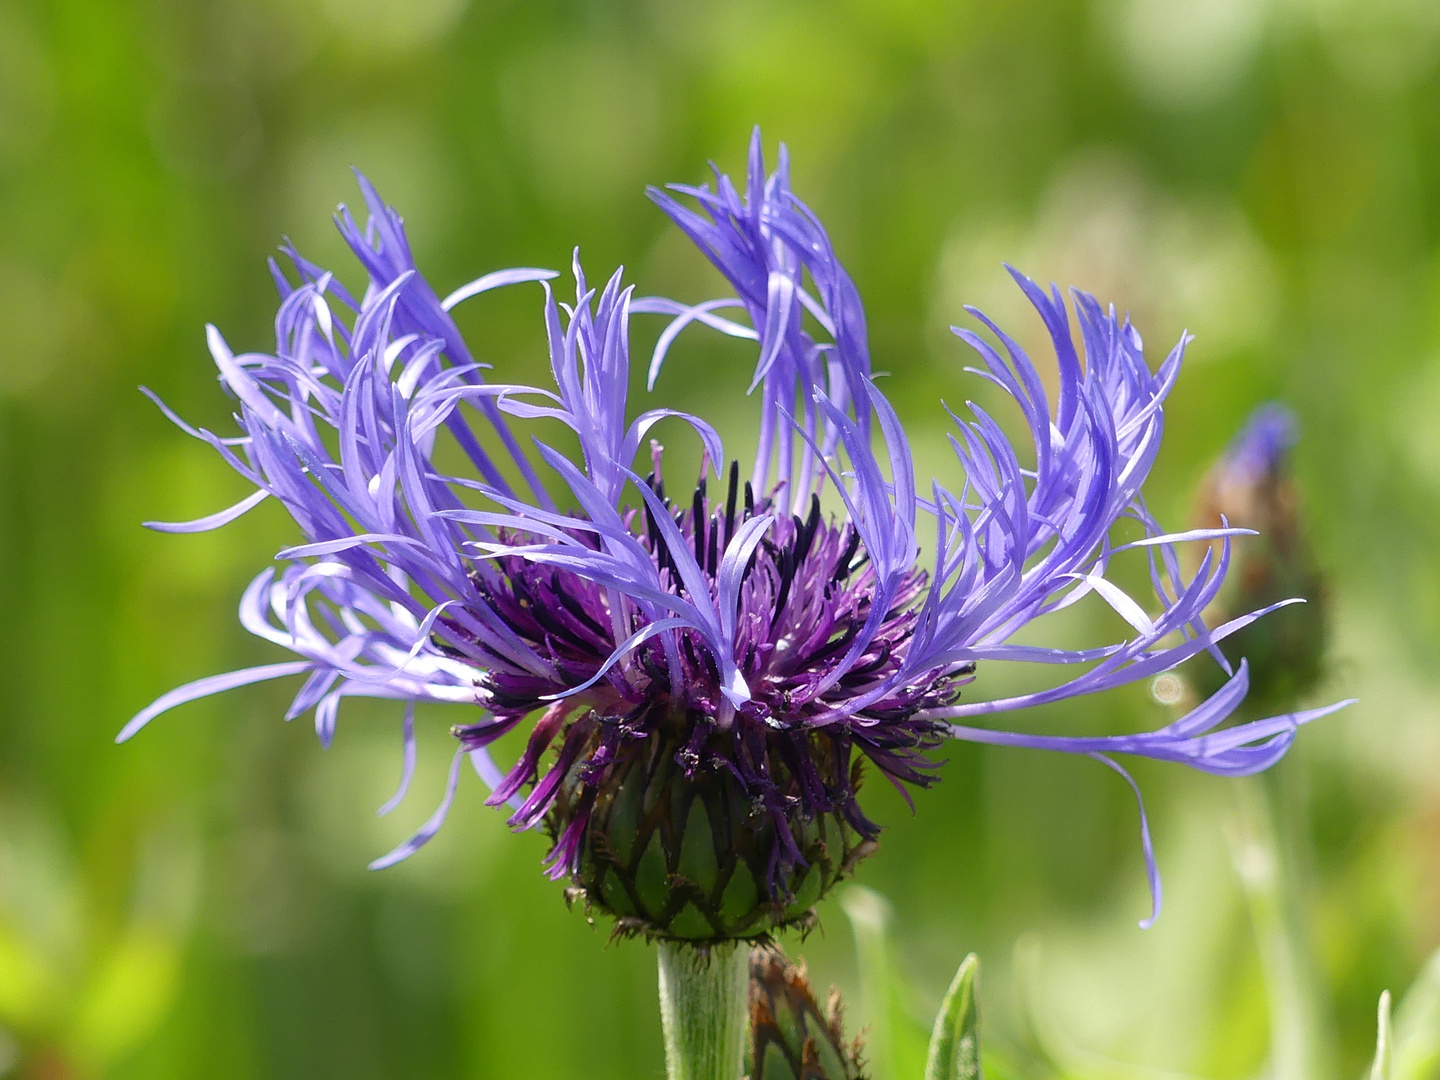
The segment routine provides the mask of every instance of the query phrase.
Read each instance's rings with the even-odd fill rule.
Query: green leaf
[[[979,964],[977,955],[971,952],[961,964],[951,984],[935,1022],[925,1069],[925,1080],[979,1080],[981,1075],[979,1053],[977,1000]]]
[[[1380,996],[1378,1006],[1376,1049],[1368,1080],[1391,1080],[1391,996],[1389,991],[1385,989]]]
[[[1395,1080],[1436,1080],[1440,1075],[1440,950],[1429,959],[1420,975],[1406,992],[1395,1011],[1391,1049],[1390,1076]]]
[[[863,886],[852,885],[841,894],[840,903],[851,924],[854,935],[860,980],[860,1013],[867,1029],[866,1040],[871,1067],[880,1080],[903,1080],[892,1055],[892,1004],[896,993],[889,950],[888,929],[891,918],[891,906],[881,895]]]

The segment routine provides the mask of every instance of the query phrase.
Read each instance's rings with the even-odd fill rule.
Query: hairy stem
[[[742,1074],[746,1032],[749,973],[749,947],[744,943],[726,943],[701,950],[689,945],[663,941],[659,943],[659,993],[666,1054],[668,1080],[739,1080]]]

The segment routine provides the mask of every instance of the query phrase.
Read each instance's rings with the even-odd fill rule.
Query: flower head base
[[[499,270],[439,299],[415,268],[399,217],[361,180],[372,219],[363,233],[345,212],[338,225],[371,278],[360,300],[292,250],[298,284],[274,270],[281,295],[275,354],[235,356],[213,328],[209,344],[224,383],[239,401],[238,438],[193,429],[257,488],[236,507],[168,531],[213,529],[273,496],[292,514],[306,539],[253,581],[240,605],[243,623],[299,658],[203,680],[169,693],[130,721],[123,739],[170,706],[246,682],[305,673],[289,715],[314,709],[317,732],[328,745],[342,697],[362,695],[406,702],[400,802],[414,766],[415,702],[468,705],[444,803],[412,838],[374,866],[410,855],[441,827],[467,756],[517,830],[546,825],[554,841],[545,865],[633,929],[692,941],[754,936],[796,919],[872,846],[878,830],[856,802],[863,764],[904,790],[932,779],[930,752],[949,737],[1086,754],[1125,774],[1109,753],[1142,754],[1228,775],[1257,771],[1279,759],[1314,710],[1217,730],[1246,695],[1246,665],[1233,668],[1216,645],[1268,608],[1208,628],[1201,616],[1223,583],[1233,529],[1225,524],[1167,536],[1148,513],[1140,491],[1160,445],[1164,400],[1179,373],[1184,341],[1151,373],[1134,328],[1084,294],[1073,294],[1086,360],[1076,354],[1064,299],[1015,274],[1052,335],[1060,380],[1053,408],[1030,358],[976,311],[1001,344],[958,329],[1030,427],[1034,467],[1025,467],[997,423],[978,407],[956,426],[957,483],[932,482],[921,497],[901,421],[871,380],[863,307],[816,217],[789,190],[787,162],[767,176],[756,133],[744,196],[718,171],[715,188],[681,188],[700,212],[656,191],[653,197],[731,283],[735,296],[694,304],[632,296],[619,271],[592,291],[576,257],[574,304],[559,304],[545,283],[543,319],[555,389],[485,381],[448,312],[457,303],[498,286],[553,279],[547,270]],[[667,409],[628,413],[629,320],[637,312],[671,316],[650,361],[653,386],[680,331],[694,322],[756,343],[761,432],[747,483],[706,421]],[[1070,739],[966,725],[962,721],[1146,679],[1204,651],[1228,676],[1212,699],[1163,729],[1139,734]],[[1126,640],[1086,651],[1011,644],[1030,621],[1095,596],[1133,628]],[[688,425],[705,450],[693,497],[669,501],[656,444],[648,480],[633,470],[648,434],[658,422]],[[1050,689],[1004,699],[959,701],[959,692],[989,660],[1076,665],[1082,672]],[[1114,557],[1150,557],[1154,598],[1137,602],[1105,576]],[[510,429],[513,419],[567,427],[579,444],[573,460],[537,438],[530,453]],[[491,758],[494,740],[529,723],[527,748],[507,772]],[[1219,542],[1187,576],[1173,545],[1188,540]],[[465,476],[440,469],[435,448],[443,437],[470,463]],[[920,566],[917,516],[930,517],[934,561]],[[1111,541],[1122,518],[1137,540]],[[1144,836],[1158,912],[1158,877]]]

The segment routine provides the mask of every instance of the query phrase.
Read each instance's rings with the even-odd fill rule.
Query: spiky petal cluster
[[[411,840],[374,865],[405,857],[440,827],[466,753],[519,828],[553,817],[552,872],[577,872],[609,842],[588,825],[647,746],[664,746],[686,778],[733,784],[734,821],[776,834],[760,868],[743,843],[735,849],[778,904],[806,860],[806,823],[831,814],[864,837],[875,831],[856,806],[853,761],[862,756],[899,784],[924,784],[925,754],[942,736],[1087,754],[1124,773],[1108,754],[1133,753],[1224,774],[1256,772],[1279,758],[1314,710],[1217,730],[1246,693],[1243,662],[1215,696],[1175,723],[1145,734],[1070,739],[982,728],[958,722],[1142,680],[1209,649],[1264,611],[1208,629],[1201,619],[1228,567],[1228,527],[1166,536],[1147,511],[1140,492],[1160,444],[1164,400],[1179,373],[1184,340],[1152,375],[1135,329],[1082,293],[1073,294],[1086,360],[1076,355],[1065,301],[1015,274],[1052,337],[1060,379],[1053,406],[1032,363],[1015,342],[974,311],[1001,344],[958,329],[1030,427],[1034,467],[1027,467],[989,414],[955,420],[956,472],[918,495],[906,433],[871,378],[863,308],[818,219],[790,191],[786,159],[767,177],[756,133],[744,196],[717,170],[715,187],[677,188],[699,211],[660,191],[651,195],[726,277],[736,295],[699,304],[632,296],[618,270],[597,295],[575,262],[576,302],[561,306],[545,284],[544,319],[555,389],[485,382],[448,312],[456,303],[496,286],[553,278],[542,270],[497,271],[439,299],[415,268],[400,219],[361,178],[371,220],[363,233],[345,212],[337,224],[370,277],[361,299],[290,249],[295,281],[274,269],[281,297],[274,354],[234,355],[213,327],[208,339],[223,382],[239,402],[237,438],[196,431],[257,489],[237,506],[170,531],[213,529],[272,496],[292,514],[305,537],[246,590],[240,616],[250,630],[296,653],[299,659],[201,680],[165,695],[128,724],[123,739],[170,706],[230,687],[291,674],[306,675],[289,715],[312,709],[327,744],[343,696],[389,697],[406,703],[403,793],[414,766],[414,703],[454,701],[481,711],[463,727],[444,804]],[[749,482],[741,486],[716,431],[701,419],[659,408],[631,418],[627,401],[631,313],[670,314],[651,361],[652,386],[679,331],[694,321],[756,343],[761,431]],[[1080,651],[1011,644],[1023,626],[1094,594],[1134,628],[1126,641]],[[643,440],[662,419],[690,425],[705,449],[699,490],[677,505],[664,496],[657,449],[648,479],[634,471]],[[978,662],[1003,660],[1081,666],[1083,672],[1053,688],[1001,700],[956,701]],[[1137,602],[1107,577],[1112,558],[1130,550],[1149,557],[1154,598]],[[580,447],[572,458],[537,438],[532,453],[511,433],[510,418],[563,425]],[[525,752],[505,775],[489,757],[493,740],[537,714]],[[1174,543],[1220,540],[1193,576],[1182,573]],[[918,565],[917,514],[933,519],[934,563],[928,573]],[[471,476],[443,472],[434,448],[443,437],[469,461]],[[1125,517],[1144,538],[1115,546],[1111,531]],[[838,521],[821,513],[819,495],[834,500]],[[725,496],[708,498],[706,471]]]

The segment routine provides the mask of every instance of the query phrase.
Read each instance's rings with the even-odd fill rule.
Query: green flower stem
[[[1278,798],[1267,777],[1255,777],[1235,784],[1239,813],[1232,839],[1233,857],[1249,906],[1268,996],[1271,1033],[1269,1073],[1276,1080],[1323,1080],[1334,1075],[1335,1056],[1328,1039],[1324,1005],[1316,988],[1321,984],[1314,973],[1314,956],[1303,920],[1295,876],[1303,841],[1285,821],[1277,820]]]
[[[746,1034],[749,973],[749,946],[744,943],[726,943],[701,949],[682,943],[660,941],[658,951],[659,993],[666,1054],[668,1080],[741,1080]]]

